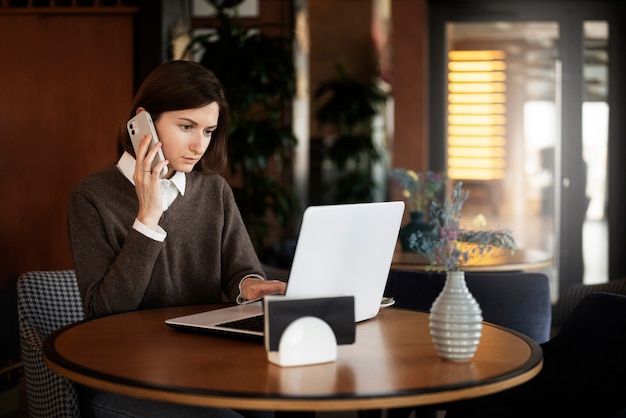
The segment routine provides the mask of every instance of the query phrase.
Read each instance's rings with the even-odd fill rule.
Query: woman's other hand
[[[280,294],[284,294],[286,289],[286,283],[278,280],[265,280],[252,277],[248,277],[241,282],[241,296],[247,300],[256,300],[261,298],[266,295]]]

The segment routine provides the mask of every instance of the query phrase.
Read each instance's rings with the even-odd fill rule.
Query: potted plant
[[[403,251],[422,252],[420,246],[414,241],[416,232],[421,231],[426,234],[432,231],[433,227],[428,220],[428,209],[432,201],[436,199],[440,199],[443,192],[446,179],[445,175],[431,171],[417,173],[411,169],[399,168],[395,168],[389,171],[389,177],[394,186],[398,187],[401,191],[410,215],[410,219],[409,223],[403,226],[400,231],[399,238],[401,245]]]
[[[322,159],[336,171],[333,178],[322,181],[323,189],[327,191],[326,197],[322,199],[325,203],[342,203],[372,201],[377,185],[373,178],[372,170],[375,163],[381,160],[381,153],[375,144],[373,138],[373,119],[387,100],[388,94],[379,87],[374,80],[368,82],[360,80],[347,72],[344,67],[337,65],[337,78],[328,80],[319,85],[313,98],[321,102],[316,113],[317,120],[325,131],[321,146]]]
[[[229,103],[231,120],[229,136],[229,168],[233,178],[231,183],[237,203],[256,249],[260,253],[270,240],[284,238],[291,221],[300,209],[299,200],[291,184],[291,170],[293,149],[297,142],[290,119],[290,106],[295,93],[295,72],[292,58],[291,39],[281,36],[270,36],[263,32],[263,27],[280,26],[285,24],[270,24],[263,26],[244,26],[241,20],[233,10],[243,0],[207,0],[216,10],[215,18],[205,33],[192,37],[188,50],[191,56],[198,57],[198,61],[215,73],[222,83]],[[279,226],[279,232],[273,233],[275,226]]]

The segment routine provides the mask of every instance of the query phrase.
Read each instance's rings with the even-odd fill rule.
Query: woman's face
[[[219,105],[214,102],[208,105],[198,108],[175,111],[163,112],[155,123],[156,128],[165,158],[169,161],[167,178],[171,177],[174,171],[189,173],[200,160],[209,146],[211,139],[211,135],[217,126],[219,114]]]

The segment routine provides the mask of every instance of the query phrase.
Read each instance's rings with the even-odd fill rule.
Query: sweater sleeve
[[[222,289],[224,293],[230,301],[236,301],[239,294],[239,284],[246,276],[255,275],[265,278],[265,275],[242,218],[230,187],[226,184],[223,189],[223,197],[224,221],[222,245],[222,270],[221,274],[222,280]]]
[[[105,210],[105,205],[98,205],[98,195],[75,190],[70,195],[68,210],[68,230],[74,263],[86,318],[98,317],[138,309],[150,280],[155,260],[165,243],[150,239],[132,228],[132,217],[125,226],[126,220]]]

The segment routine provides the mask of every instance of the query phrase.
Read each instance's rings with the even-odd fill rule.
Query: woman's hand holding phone
[[[156,154],[161,148],[161,142],[151,145],[151,134],[146,134],[140,141],[137,154],[135,170],[133,177],[139,202],[139,208],[137,219],[149,228],[156,230],[160,219],[163,213],[163,208],[161,194],[161,181],[159,173],[161,166],[167,166],[167,160],[160,161],[153,169],[152,164]]]

